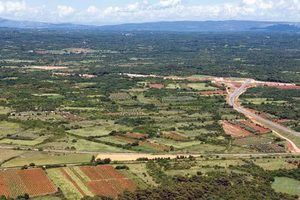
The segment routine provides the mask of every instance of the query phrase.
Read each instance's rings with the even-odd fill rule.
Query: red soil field
[[[148,138],[148,135],[147,134],[137,133],[129,132],[125,134],[125,136],[130,138],[137,139],[144,139]]]
[[[127,178],[123,175],[121,174],[111,166],[82,166],[80,168],[90,180],[86,184],[87,186],[90,190],[92,192],[96,195],[103,196],[107,196],[115,198],[126,190],[132,191],[136,189],[134,182]]]
[[[0,194],[5,195],[7,198],[10,194],[10,193],[9,189],[4,181],[5,180],[3,175],[4,174],[0,173]]]
[[[270,131],[270,129],[266,128],[263,127],[259,125],[252,122],[247,121],[243,120],[242,122],[241,120],[241,123],[253,129],[259,133],[262,134],[269,133]]]
[[[241,87],[242,83],[238,82],[232,82],[232,86],[233,85],[237,88]]]
[[[37,169],[19,170],[12,170],[0,171],[0,194],[4,194],[5,196],[14,198],[18,196],[18,195],[22,195],[26,193],[31,197],[43,196],[45,195],[57,193],[57,189],[52,182],[51,182],[42,169],[36,168]]]
[[[227,92],[223,90],[216,90],[214,91],[206,91],[200,92],[200,95],[206,96],[215,95],[227,95]]]
[[[157,83],[152,83],[148,85],[150,88],[157,89],[163,89],[165,86],[163,84]]]
[[[82,170],[93,182],[93,180],[97,180],[119,178],[126,178],[111,166],[106,165],[104,166],[83,166],[79,168]]]
[[[228,121],[223,121],[222,124],[224,130],[226,134],[230,135],[235,138],[246,137],[252,134],[248,131],[237,125],[227,122]]]

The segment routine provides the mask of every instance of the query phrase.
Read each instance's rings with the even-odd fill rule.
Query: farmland
[[[82,167],[59,168],[46,170],[50,177],[56,185],[61,188],[65,196],[69,199],[79,199],[85,196],[91,196],[95,195],[111,197],[116,197],[124,191],[127,190],[133,191],[136,187],[134,181],[129,178],[127,178],[121,173],[116,170],[111,166],[80,166]]]
[[[240,113],[229,104],[229,95],[250,79],[248,88],[235,103],[266,119],[299,132],[299,46],[299,35],[275,33],[268,35],[264,33],[220,33],[216,34],[140,32],[132,33],[52,30],[45,31],[0,29],[0,171],[0,194],[15,198],[26,194],[35,199],[78,199],[102,196],[122,199],[157,199],[161,198],[200,199],[239,199],[242,195],[246,199],[298,199],[297,185],[299,180],[299,155],[292,152],[293,146],[270,128]],[[284,134],[299,147],[300,141],[298,135]]]
[[[30,169],[28,170],[14,170],[0,171],[0,181],[1,189],[0,193],[6,195],[4,196],[15,198],[20,195],[27,194],[32,197],[39,196],[56,193],[57,191],[56,189],[45,174],[43,170],[39,169]]]

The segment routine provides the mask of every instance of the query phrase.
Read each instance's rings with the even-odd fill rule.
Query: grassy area
[[[40,137],[36,138],[38,139],[31,140],[9,139],[7,138],[0,140],[0,144],[19,145],[17,146],[33,146],[37,145],[41,143],[49,137],[47,136],[42,136]]]
[[[157,185],[154,181],[152,177],[148,174],[147,170],[146,165],[145,163],[136,163],[132,164],[127,164],[127,165],[129,168],[131,173],[132,173],[141,179],[148,185],[153,186]]]
[[[288,102],[286,101],[279,101],[278,99],[278,101],[266,98],[245,98],[247,99],[243,99],[243,101],[253,103],[251,104],[255,104],[259,105],[263,103],[269,103],[282,104]]]
[[[269,170],[286,169],[291,169],[296,168],[296,166],[288,163],[284,160],[286,159],[257,159],[255,162],[255,164],[265,169],[265,170]]]
[[[183,149],[194,146],[195,145],[200,145],[201,143],[201,141],[186,141],[188,142],[180,141],[176,141],[169,139],[161,138],[157,138],[153,140],[156,141],[159,143],[166,145],[175,147],[177,149]]]
[[[75,187],[70,181],[66,179],[60,170],[60,168],[54,168],[52,169],[47,169],[47,171],[46,171],[49,177],[57,187],[61,188],[62,191],[66,199],[70,199],[79,200],[83,197]]]
[[[12,150],[1,150],[0,159],[0,163],[6,160],[20,155],[24,153],[24,151]]]
[[[294,195],[300,195],[300,181],[293,179],[285,177],[275,177],[275,181],[273,182],[272,187],[276,192],[280,192],[289,194]]]
[[[177,175],[196,175],[198,171],[199,172],[206,173],[212,171],[231,171],[228,166],[232,166],[241,165],[245,163],[243,161],[238,159],[226,160],[217,159],[215,160],[209,160],[197,159],[197,161],[196,163],[195,161],[193,165],[192,162],[187,165],[190,165],[190,168],[182,169],[176,169],[166,170],[166,172],[167,174],[172,176]],[[184,161],[183,161],[180,162],[186,164],[188,163]]]
[[[75,174],[76,172],[77,174],[77,171],[74,173],[74,169],[73,171],[72,168],[64,167],[66,168],[63,168],[73,180],[77,183],[80,188],[85,194],[89,196],[93,196],[93,193],[91,193],[84,183],[84,181],[79,177]]]
[[[2,167],[11,167],[29,165],[30,163],[34,163],[37,165],[45,165],[62,164],[75,163],[79,163],[90,162],[92,156],[89,154],[53,154],[42,152],[30,152],[26,153],[21,156],[11,160],[3,164]]]
[[[41,197],[31,198],[34,200],[61,200],[61,198],[60,197],[52,196],[45,196]]]
[[[130,143],[130,142],[123,140],[115,138],[117,137],[111,136],[107,136],[109,137],[103,137],[98,139],[99,141],[108,142],[115,143],[113,144],[125,145],[129,143]]]
[[[128,178],[134,182],[138,187],[138,188],[143,189],[145,189],[150,186],[143,180],[143,179],[139,177],[135,174],[133,173],[129,170],[119,170],[119,172],[125,176],[127,178]]]
[[[197,153],[210,153],[215,152],[224,153],[226,149],[226,147],[218,145],[208,144],[197,144],[199,145],[194,145],[187,147],[182,150],[182,152]]]
[[[19,124],[5,121],[0,121],[0,137],[3,136],[7,136],[9,134],[14,134],[19,132],[23,130],[22,129]]]
[[[169,89],[180,89],[181,87],[181,85],[177,83],[172,83],[168,84],[166,88]]]
[[[5,115],[11,112],[11,109],[6,107],[0,106],[0,115]]]
[[[91,136],[101,136],[108,135],[111,131],[115,130],[116,131],[127,131],[130,129],[125,126],[118,125],[106,123],[102,124],[104,125],[99,126],[87,127],[79,129],[74,129],[67,132],[69,132],[77,135],[86,137]]]
[[[190,83],[186,85],[188,86],[187,87],[191,88],[195,90],[202,91],[213,90],[217,90],[217,88],[215,87],[210,86],[205,83]]]
[[[77,149],[75,150],[84,151],[88,151],[111,152],[129,152],[128,150],[124,150],[124,149],[99,143],[89,141],[81,139],[72,145]]]
[[[101,136],[108,135],[110,132],[110,130],[108,130],[104,127],[89,127],[80,129],[75,129],[68,131],[68,132],[73,134],[86,137],[91,136]]]

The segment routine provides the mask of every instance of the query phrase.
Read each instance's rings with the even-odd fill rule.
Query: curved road
[[[248,79],[238,88],[235,89],[235,91],[229,94],[229,105],[233,106],[234,109],[239,112],[243,114],[247,117],[256,122],[271,130],[280,137],[288,141],[293,148],[293,152],[298,153],[300,153],[300,149],[294,143],[294,142],[282,135],[286,134],[290,134],[295,136],[300,137],[300,133],[283,126],[272,121],[264,118],[246,109],[239,104],[238,101],[239,96],[245,92],[250,84],[255,82],[254,80]]]

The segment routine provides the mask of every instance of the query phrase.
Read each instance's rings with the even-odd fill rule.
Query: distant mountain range
[[[114,25],[98,26],[86,25],[82,25],[67,23],[60,24],[48,23],[29,21],[19,21],[3,19],[0,18],[0,27],[25,29],[92,29],[104,31],[158,31],[181,32],[230,32],[253,31],[283,32],[300,32],[300,23],[278,22],[249,21],[227,20],[229,21],[184,21],[162,22],[137,23]]]

